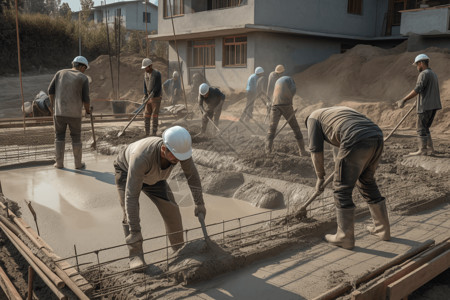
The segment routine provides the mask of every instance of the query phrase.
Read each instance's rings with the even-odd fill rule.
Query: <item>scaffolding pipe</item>
[[[23,88],[22,78],[21,63],[20,48],[20,44],[18,18],[18,0],[15,0],[16,21],[16,33],[17,43],[18,59],[19,77],[21,93],[22,102],[23,122],[23,127],[24,131],[26,130],[25,115],[24,101]]]

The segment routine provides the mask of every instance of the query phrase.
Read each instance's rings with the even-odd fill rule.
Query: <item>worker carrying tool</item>
[[[266,95],[267,93],[268,97],[272,97],[276,81],[283,76],[285,69],[283,65],[277,65],[274,71],[269,74],[268,82],[267,86],[267,90]]]
[[[241,116],[240,117],[240,121],[247,121],[252,118],[253,114],[254,103],[258,95],[258,91],[262,90],[262,86],[258,88],[258,82],[261,77],[262,79],[262,77],[264,73],[264,69],[261,67],[257,67],[254,74],[251,74],[249,78],[248,78],[246,90],[247,95],[247,99],[246,106]],[[259,84],[262,85],[263,81],[261,80]]]
[[[225,95],[217,88],[211,87],[206,83],[202,83],[199,88],[199,92],[198,101],[199,107],[203,115],[202,118],[202,125],[201,132],[197,136],[205,135],[207,126],[209,120],[213,120],[214,124],[218,127],[223,105],[225,99]]]
[[[181,82],[178,71],[174,71],[171,79],[166,80],[162,85],[164,92],[166,95],[170,100],[170,104],[173,105],[177,104],[177,103],[181,102],[182,89],[181,88]]]
[[[161,102],[161,93],[162,87],[161,80],[161,76],[160,72],[152,67],[152,60],[148,58],[143,58],[142,65],[141,69],[145,69],[144,78],[144,102],[147,97],[151,96],[145,107],[144,114],[144,118],[145,132],[146,136],[150,136],[150,119],[152,119],[152,126],[151,135],[156,137],[158,126],[158,118]]]
[[[129,145],[119,153],[114,163],[115,173],[115,180],[119,196],[120,204],[123,210],[123,218],[122,223],[126,241],[128,245],[130,258],[130,268],[134,269],[146,266],[143,254],[143,239],[141,231],[139,212],[139,196],[141,191],[151,199],[158,209],[164,221],[167,234],[173,250],[175,251],[181,247],[184,241],[181,214],[167,181],[175,165],[179,162],[185,175],[195,203],[195,217],[201,212],[205,217],[206,211],[203,199],[201,181],[197,170],[192,158],[191,137],[189,133],[185,128],[178,126],[167,128],[163,133],[161,137],[148,137],[135,142]]]
[[[430,58],[425,54],[420,54],[416,56],[413,65],[415,65],[419,73],[415,88],[410,93],[400,100],[397,101],[399,108],[403,108],[406,102],[419,94],[419,97],[416,105],[417,115],[417,131],[419,139],[418,142],[419,148],[417,152],[408,153],[411,155],[434,155],[435,151],[433,145],[430,129],[436,114],[436,111],[442,109],[437,75],[432,70],[429,66]],[[427,147],[431,151],[427,153]]]
[[[347,249],[351,249],[355,246],[354,227],[354,217],[355,207],[352,197],[352,191],[356,185],[362,196],[368,204],[374,225],[367,228],[371,234],[377,235],[382,240],[390,240],[390,227],[385,199],[380,193],[374,176],[383,152],[383,134],[380,128],[364,115],[348,107],[338,106],[314,110],[307,118],[305,122],[308,130],[309,140],[309,148],[317,177],[316,190],[322,192],[325,177],[324,162],[324,140],[339,149],[335,162],[334,179],[334,196],[336,208],[337,230],[336,234],[328,234],[324,237],[329,243]]]
[[[63,168],[65,145],[66,128],[69,127],[71,136],[73,153],[76,169],[82,169],[86,166],[82,159],[81,125],[82,111],[82,107],[84,106],[86,114],[90,114],[89,79],[84,73],[89,67],[87,59],[82,56],[78,56],[73,59],[71,69],[64,69],[57,72],[53,78],[48,88],[48,93],[54,114],[55,144],[55,150],[56,162],[53,167],[59,168]]]
[[[294,133],[299,150],[300,156],[304,156],[309,155],[305,149],[304,139],[295,115],[293,107],[293,98],[296,92],[296,88],[294,80],[288,76],[283,76],[276,81],[274,89],[273,98],[272,96],[273,102],[270,106],[270,123],[266,140],[266,153],[271,153],[273,149],[273,143],[277,127],[282,115],[286,119]]]

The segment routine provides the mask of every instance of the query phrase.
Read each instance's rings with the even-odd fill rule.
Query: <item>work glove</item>
[[[129,244],[133,244],[137,242],[142,241],[143,239],[141,232],[142,231],[131,231],[129,235],[126,238],[126,243]]]
[[[206,209],[204,205],[205,204],[200,204],[195,206],[195,210],[194,212],[195,216],[198,216],[199,213],[203,214],[203,216],[206,216]]]
[[[397,104],[398,108],[403,108],[405,105],[406,101],[404,100],[401,100],[397,101]]]
[[[324,185],[325,179],[323,178],[318,178],[316,182],[316,187],[315,185],[316,192],[323,192],[324,190]]]

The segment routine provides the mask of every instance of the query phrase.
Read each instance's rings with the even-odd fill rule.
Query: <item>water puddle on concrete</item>
[[[22,212],[22,216],[31,227],[37,229],[32,215],[26,206],[25,199],[32,202],[33,207],[37,215],[37,221],[41,237],[48,243],[59,256],[66,257],[74,255],[74,245],[76,245],[78,254],[125,243],[121,224],[122,214],[118,199],[114,178],[113,163],[115,156],[88,155],[84,159],[88,169],[81,171],[73,169],[72,156],[66,157],[65,169],[59,170],[49,166],[43,166],[14,169],[0,172],[0,178],[4,195],[10,199],[18,202]],[[212,224],[261,212],[268,210],[256,208],[243,201],[204,194],[207,211],[206,224]],[[175,182],[171,182],[177,201],[180,205],[184,229],[199,228],[188,232],[189,239],[198,238],[202,236],[198,219],[194,215],[194,205],[187,186]],[[141,193],[140,202],[141,209],[140,214],[143,237],[147,238],[165,234],[165,228],[161,217],[151,200]],[[151,248],[165,247],[164,239],[151,241]],[[217,233],[222,230],[222,226],[208,228],[211,234]],[[102,260],[116,257],[119,253],[111,253],[103,255]],[[120,252],[126,254],[125,248],[121,248]],[[144,242],[144,251],[147,247]]]

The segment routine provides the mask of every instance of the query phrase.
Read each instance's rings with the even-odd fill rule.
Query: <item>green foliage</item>
[[[101,24],[87,23],[87,24],[75,22],[63,17],[53,17],[41,14],[19,14],[19,28],[20,42],[21,64],[23,71],[33,71],[42,68],[52,69],[64,67],[70,67],[73,57],[78,56],[79,44],[79,36],[81,36],[81,48],[82,54],[90,61],[102,54],[108,54],[107,46],[105,25]],[[14,73],[18,72],[18,61],[16,35],[15,11],[4,11],[0,17],[0,43],[2,46],[2,56],[0,56],[0,62],[3,67],[0,73]]]

